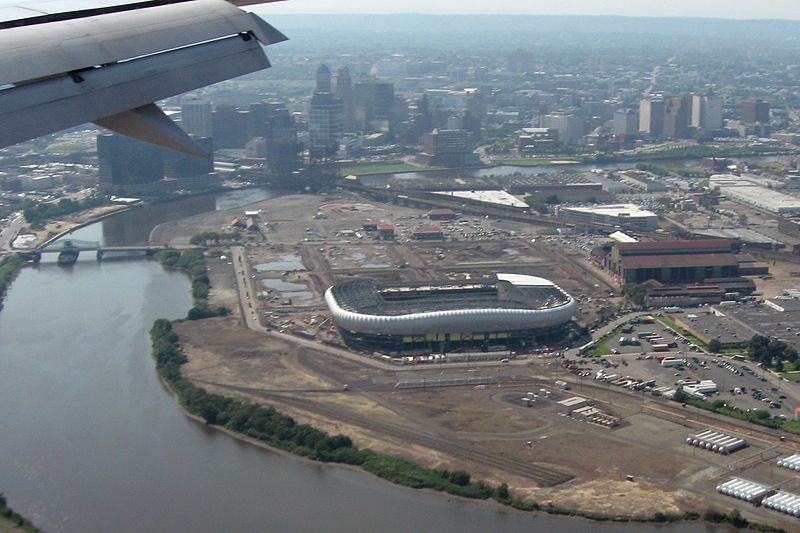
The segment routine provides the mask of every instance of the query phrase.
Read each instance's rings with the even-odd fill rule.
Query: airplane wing
[[[89,122],[147,142],[198,155],[204,152],[153,103],[159,100],[269,67],[263,47],[288,39],[283,34],[255,15],[236,6],[281,1],[268,0],[149,0],[134,2],[120,0],[11,0],[11,4],[0,5],[0,148],[70,127]]]

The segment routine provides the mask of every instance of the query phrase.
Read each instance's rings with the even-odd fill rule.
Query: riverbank
[[[42,247],[79,229],[134,208],[129,206],[121,205],[112,205],[99,207],[68,216],[61,219],[48,222],[43,229],[32,232],[41,244],[36,248]]]
[[[6,498],[0,492],[0,533],[41,533],[41,531],[37,528],[27,519],[14,511],[8,506]]]

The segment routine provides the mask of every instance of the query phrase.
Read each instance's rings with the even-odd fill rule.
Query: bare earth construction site
[[[227,256],[208,259],[212,285],[211,304],[234,308],[233,316],[176,324],[188,360],[183,375],[209,391],[242,396],[271,405],[299,420],[328,431],[349,435],[357,445],[391,453],[426,466],[462,469],[493,484],[507,483],[515,494],[563,508],[614,515],[650,516],[657,513],[729,509],[732,500],[716,493],[713,488],[746,463],[748,478],[770,485],[782,474],[769,466],[778,450],[800,450],[800,443],[771,430],[757,430],[746,423],[684,408],[679,404],[578,377],[564,369],[560,355],[574,353],[577,335],[518,354],[514,352],[456,362],[431,357],[430,361],[352,352],[344,344],[324,301],[324,292],[334,284],[359,277],[386,283],[473,279],[503,273],[542,277],[553,282],[577,300],[576,320],[581,326],[594,327],[620,307],[619,285],[589,263],[586,251],[552,237],[553,229],[472,216],[441,224],[444,241],[412,241],[415,228],[431,225],[427,211],[378,203],[340,192],[335,196],[287,195],[248,206],[248,212],[259,211],[258,228]],[[151,236],[152,243],[180,245],[202,231],[225,231],[241,210],[207,213],[157,227]],[[710,428],[747,437],[751,447],[730,457],[686,446],[685,437]],[[560,403],[578,395],[615,421],[607,426],[567,414]],[[793,528],[795,519],[761,508],[746,508],[742,514],[757,521]],[[367,221],[394,226],[395,238],[387,241],[363,229]],[[523,401],[534,392],[538,402]]]

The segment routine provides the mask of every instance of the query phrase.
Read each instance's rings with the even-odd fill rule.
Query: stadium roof
[[[350,280],[332,287],[332,293],[341,308],[355,312],[388,316],[394,316],[417,312],[428,312],[440,310],[494,308],[519,309],[546,309],[566,304],[572,299],[549,281],[538,277],[513,274],[497,274],[497,276],[470,280],[409,282],[400,284],[380,284],[370,279]]]

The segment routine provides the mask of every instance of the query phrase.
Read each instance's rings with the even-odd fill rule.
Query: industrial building
[[[588,207],[559,207],[557,214],[559,218],[575,223],[598,224],[644,231],[650,231],[656,229],[658,225],[658,216],[654,213],[646,210],[634,204],[618,204],[614,205],[603,205]]]
[[[724,174],[711,176],[709,180],[709,187],[729,199],[738,203],[780,215],[788,215],[800,213],[800,198],[779,192],[768,187],[777,187],[783,185],[779,182],[752,176],[742,177]]]
[[[649,280],[654,280],[667,283],[701,283],[710,278],[730,278],[739,276],[739,261],[734,254],[731,241],[724,239],[695,240],[623,243],[615,244],[606,260],[606,266],[624,283],[634,282],[639,283]]]
[[[449,280],[384,284],[368,279],[349,280],[329,288],[325,294],[325,300],[345,341],[354,348],[400,355],[462,351],[483,351],[526,350],[545,338],[559,334],[571,320],[576,308],[576,301],[560,288],[548,280],[532,276],[500,273],[486,278],[456,281]]]

